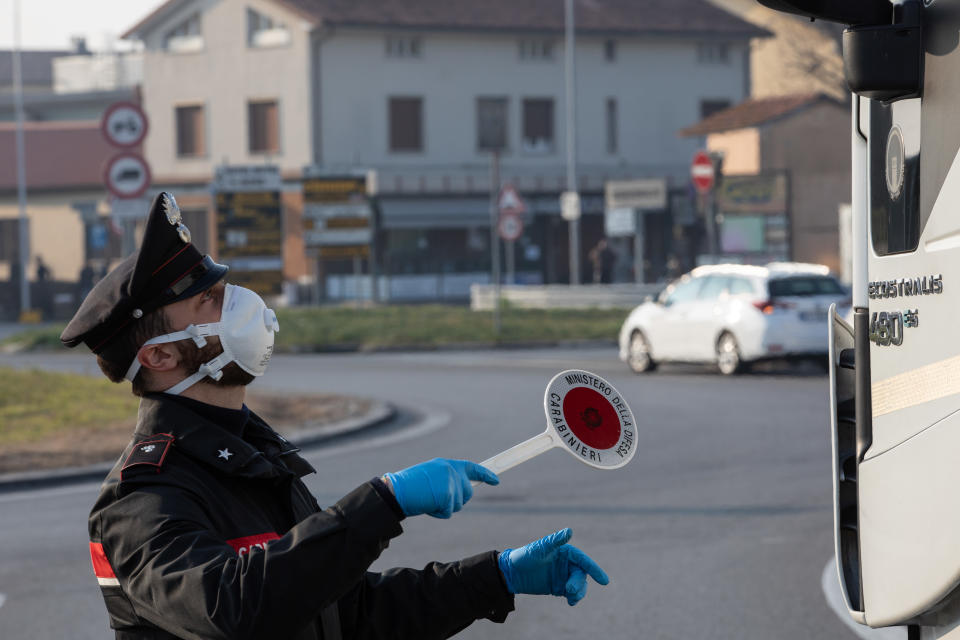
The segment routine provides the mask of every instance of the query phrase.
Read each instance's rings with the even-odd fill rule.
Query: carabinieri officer
[[[255,292],[223,282],[228,269],[194,248],[174,198],[162,192],[152,204],[140,250],[123,261],[95,286],[60,337],[69,348],[84,343],[93,351],[104,374],[114,382],[131,381],[133,394],[142,397],[134,435],[104,482],[89,519],[90,549],[93,566],[117,639],[239,639],[446,638],[482,617],[501,623],[514,608],[514,593],[563,595],[572,606],[586,595],[586,575],[605,585],[609,578],[588,556],[569,544],[569,528],[519,548],[487,552],[453,563],[430,563],[423,570],[397,569],[375,574],[367,569],[401,531],[403,518],[423,514],[447,519],[472,497],[471,479],[497,485],[495,474],[470,461],[436,459],[365,482],[327,509],[321,509],[300,478],[315,471],[293,447],[244,404],[245,386],[266,371],[278,326],[275,314]]]

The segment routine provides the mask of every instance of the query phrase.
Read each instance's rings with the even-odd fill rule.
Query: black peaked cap
[[[190,232],[183,223],[179,207],[171,194],[162,191],[155,199],[149,213],[140,249],[129,256],[95,285],[59,338],[69,348],[84,342],[94,353],[100,353],[131,328],[144,315],[158,308],[200,293],[217,283],[228,272],[228,267],[214,262],[210,257],[202,254],[191,242]]]

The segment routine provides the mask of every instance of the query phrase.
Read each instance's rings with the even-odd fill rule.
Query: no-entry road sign
[[[691,178],[696,189],[701,193],[707,193],[714,187],[715,179],[715,172],[713,162],[711,158],[707,152],[701,150],[694,155],[691,167]]]

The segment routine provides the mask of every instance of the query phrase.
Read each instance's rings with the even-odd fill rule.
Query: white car
[[[632,311],[622,326],[619,337],[619,356],[635,373],[650,371],[661,361],[715,363],[721,373],[729,375],[745,370],[752,362],[766,358],[827,356],[827,311],[832,302],[843,308],[850,303],[848,293],[825,266],[799,263],[771,263],[763,267],[730,264],[699,267],[670,284],[655,301],[645,302]]]

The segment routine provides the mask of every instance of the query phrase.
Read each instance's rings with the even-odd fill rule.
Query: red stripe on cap
[[[188,243],[166,261],[162,264],[156,269],[152,272],[151,276],[155,275],[184,251],[192,245]]]
[[[115,574],[105,554],[102,543],[98,543],[90,542],[90,549],[91,559],[94,571],[97,578],[116,578]]]
[[[189,274],[196,268],[202,264],[204,259],[202,257],[201,260],[194,264],[188,269],[179,276],[174,279],[168,287],[171,287],[181,280]]]

